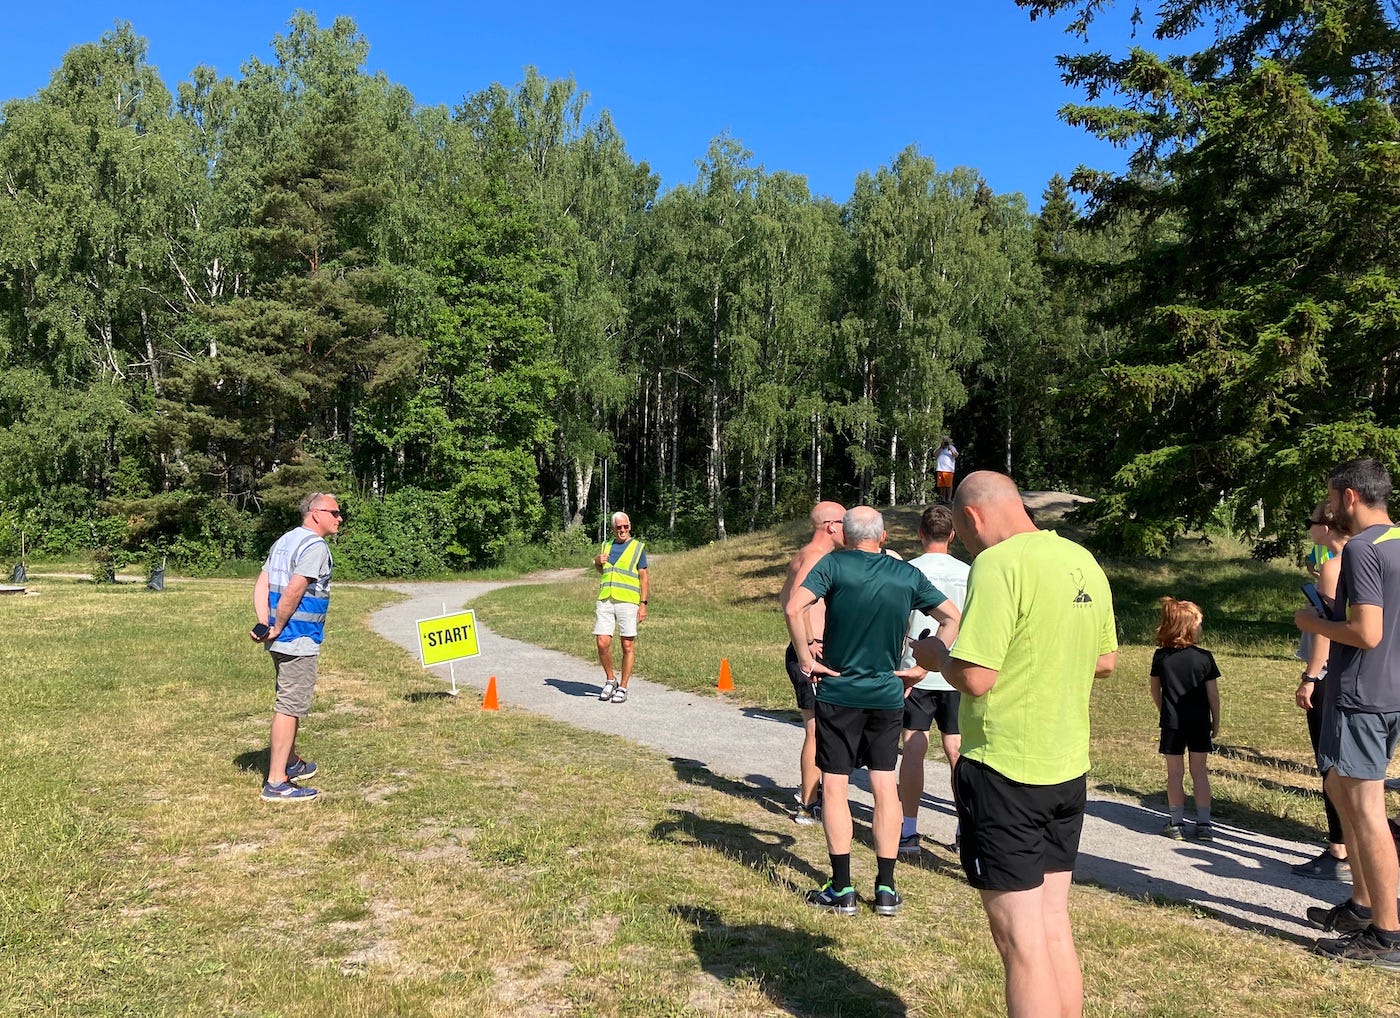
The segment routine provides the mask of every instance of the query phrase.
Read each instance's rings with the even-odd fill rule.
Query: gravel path
[[[620,706],[597,701],[602,674],[598,664],[495,635],[478,619],[481,656],[455,663],[457,685],[484,690],[489,677],[495,675],[500,701],[580,727],[623,737],[674,759],[693,761],[716,774],[772,794],[772,802],[790,802],[802,730],[786,718],[728,703],[721,697],[683,693],[633,676],[629,702]],[[1309,943],[1319,934],[1300,919],[1308,905],[1334,903],[1346,897],[1347,886],[1295,877],[1288,867],[1315,855],[1321,845],[1292,842],[1218,824],[1214,843],[1171,843],[1158,834],[1165,816],[1135,802],[1091,794],[1075,876],[1078,882],[1096,884],[1135,898],[1152,897],[1193,904],[1237,926]],[[486,582],[384,584],[408,599],[378,611],[369,621],[376,632],[417,656],[415,620],[466,607],[474,598],[503,584]],[[951,842],[954,826],[946,765],[929,761],[920,826],[926,841]],[[870,799],[860,771],[851,784],[854,814],[868,820]],[[531,577],[532,583],[578,574],[567,572]],[[587,626],[592,613],[581,604],[577,624]],[[638,657],[646,664],[645,626]],[[447,666],[430,669],[446,682]]]

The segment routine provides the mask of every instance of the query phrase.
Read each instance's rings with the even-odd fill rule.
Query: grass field
[[[0,598],[0,662],[8,683],[0,714],[0,1015],[995,1015],[1001,1008],[1000,969],[974,896],[946,853],[900,871],[908,907],[894,920],[812,914],[799,894],[822,878],[826,860],[820,829],[794,827],[780,797],[608,738],[511,710],[483,714],[469,697],[449,700],[409,655],[369,632],[366,615],[393,595],[362,588],[337,588],[318,693],[300,748],[322,766],[326,801],[303,807],[260,803],[271,687],[268,662],[247,641],[248,589],[233,582],[176,582],[164,593],[46,579],[37,596]],[[1326,964],[1287,942],[1229,928],[1194,912],[1080,887],[1072,898],[1091,1015],[1371,1015],[1400,1013],[1400,984],[1381,973]],[[1301,721],[1284,710],[1294,669],[1273,618],[1292,600],[1285,576],[1242,562],[1232,577],[1219,548],[1181,561],[1230,611],[1206,605],[1225,671],[1226,742],[1249,748],[1224,761],[1227,817],[1305,831],[1318,820],[1309,775],[1280,766],[1305,759]],[[728,653],[741,692],[755,703],[782,703],[786,693],[772,599],[797,532],[785,532],[657,559],[641,669],[650,677],[697,689],[713,685],[719,656]],[[1098,777],[1151,796],[1160,787],[1157,759],[1141,736],[1152,719],[1135,645],[1096,701]],[[505,631],[511,617],[579,619],[566,647],[588,657],[589,582],[571,588],[515,588],[491,596],[481,618]],[[1249,588],[1274,584],[1252,614]],[[1140,570],[1141,598],[1152,597],[1153,575]],[[1120,608],[1126,633],[1144,622]]]

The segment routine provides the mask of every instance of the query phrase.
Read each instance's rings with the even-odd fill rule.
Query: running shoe
[[[893,916],[898,912],[902,904],[903,898],[893,888],[882,885],[878,885],[875,890],[873,909],[877,915],[886,916]]]
[[[1195,826],[1194,834],[1198,841],[1210,842],[1214,840],[1214,832],[1213,825],[1209,822],[1198,822]]]
[[[614,693],[618,686],[615,680],[609,678],[603,685],[598,697],[599,701],[610,701]]]
[[[285,781],[278,784],[265,783],[262,790],[261,797],[264,801],[277,802],[309,802],[318,797],[319,791],[314,788],[307,788],[298,786],[289,781]]]
[[[1363,930],[1332,940],[1319,941],[1313,949],[1317,954],[1339,960],[1373,965],[1391,971],[1400,972],[1400,945],[1380,935],[1376,929],[1368,924]]]
[[[1291,871],[1296,875],[1322,880],[1351,883],[1351,868],[1348,861],[1334,856],[1325,848],[1318,856],[1304,863],[1292,866]]]
[[[821,888],[809,891],[806,896],[807,905],[842,915],[854,916],[857,911],[856,896],[853,887],[847,887],[839,892],[835,891],[829,879]]]
[[[821,805],[819,800],[809,804],[804,804],[801,800],[800,791],[794,794],[794,799],[797,805],[792,817],[794,823],[800,825],[821,825]]]
[[[1182,841],[1185,837],[1182,824],[1174,823],[1169,821],[1161,830],[1161,835],[1176,841]]]
[[[908,855],[917,855],[921,853],[921,839],[919,833],[915,832],[901,837],[898,848],[898,853]]]
[[[318,773],[318,768],[316,764],[298,756],[295,763],[286,768],[287,780],[292,781],[310,778]]]
[[[1366,929],[1370,924],[1370,919],[1361,917],[1352,907],[1352,903],[1349,899],[1333,907],[1312,906],[1306,909],[1306,917],[1309,923],[1326,932],[1333,932],[1341,934],[1354,933]]]

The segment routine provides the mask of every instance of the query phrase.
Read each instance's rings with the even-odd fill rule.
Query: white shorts
[[[639,605],[610,599],[596,601],[594,636],[612,636],[616,627],[620,636],[627,638],[636,638],[637,632]]]

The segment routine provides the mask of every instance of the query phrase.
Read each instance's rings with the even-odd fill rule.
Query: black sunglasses
[[[1309,528],[1312,526],[1319,526],[1330,527],[1330,522],[1326,520],[1308,518],[1305,523],[1305,529]]]
[[[314,511],[321,512],[328,512],[333,516],[343,521],[345,517],[344,511],[337,509],[319,508]]]

